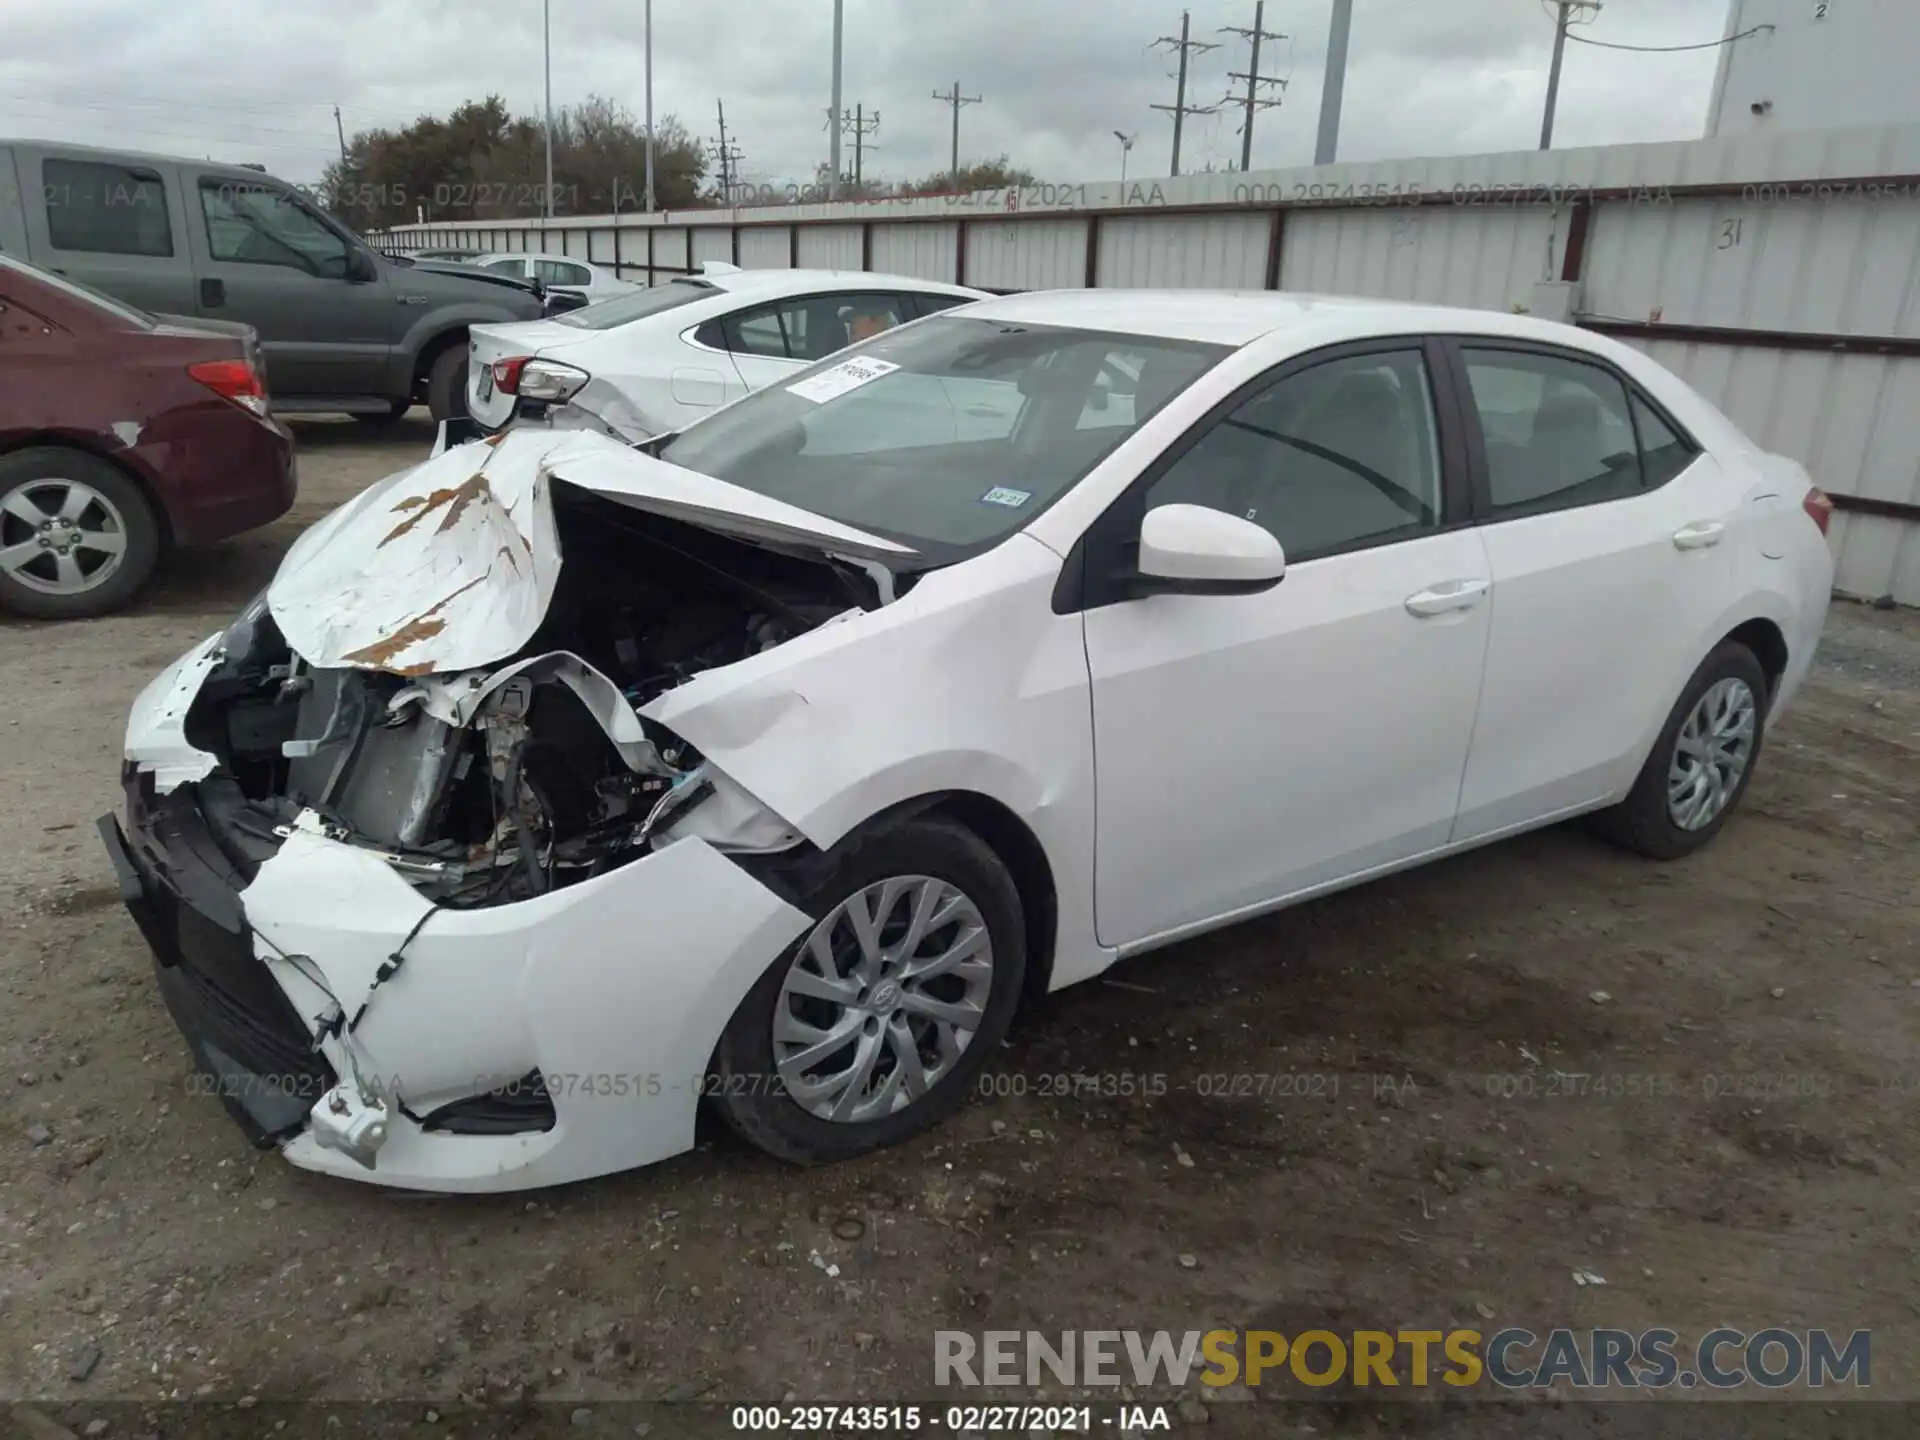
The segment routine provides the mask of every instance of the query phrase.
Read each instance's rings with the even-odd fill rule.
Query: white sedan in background
[[[470,416],[489,429],[501,429],[528,405],[545,410],[562,427],[597,429],[631,441],[682,428],[719,406],[802,371],[806,366],[895,325],[981,298],[986,292],[903,276],[826,270],[744,270],[710,261],[699,276],[680,277],[617,299],[546,320],[471,326],[467,403]]]
[[[630,294],[644,287],[618,278],[610,269],[569,256],[542,252],[516,253],[481,256],[467,263],[521,280],[541,282],[546,288],[581,295],[591,304],[617,296]]]
[[[471,1192],[556,1184],[656,1161],[690,1148],[703,1102],[758,1147],[799,1162],[849,1157],[908,1136],[964,1103],[1021,1005],[1166,943],[1581,813],[1640,854],[1670,860],[1711,841],[1737,810],[1771,724],[1809,671],[1829,601],[1828,502],[1797,463],[1763,452],[1686,383],[1626,344],[1521,315],[1302,296],[1098,291],[1001,297],[885,333],[652,445],[529,427],[456,448],[366,490],[301,536],[261,601],[158,677],[137,700],[126,743],[127,826],[101,826],[174,1016],[236,1119],[298,1166],[392,1186]],[[969,403],[998,418],[961,431],[952,415]]]

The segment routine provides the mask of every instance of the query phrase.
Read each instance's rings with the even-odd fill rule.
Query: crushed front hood
[[[268,604],[289,645],[312,666],[357,666],[411,675],[484,666],[516,652],[533,636],[550,602],[562,560],[552,506],[552,480],[557,478],[625,504],[749,539],[809,547],[831,555],[884,560],[910,556],[910,549],[770,497],[654,459],[602,434],[527,429],[455,448],[374,485],[308,530],[291,549],[268,590]]]

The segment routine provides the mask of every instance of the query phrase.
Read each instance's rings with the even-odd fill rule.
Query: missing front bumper
[[[187,1043],[202,1080],[254,1144],[270,1149],[302,1129],[313,1106],[335,1086],[336,1076],[324,1057],[315,1051],[309,1031],[253,951],[232,882],[216,868],[221,851],[194,806],[168,802],[163,810],[141,810],[130,786],[130,818],[136,830],[132,843],[114,815],[100,817],[98,828],[119,881],[122,899],[150,948],[161,998]]]

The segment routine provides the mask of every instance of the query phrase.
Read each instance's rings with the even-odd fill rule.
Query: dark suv
[[[474,269],[383,256],[292,187],[252,168],[35,141],[0,141],[0,250],[153,312],[241,322],[257,331],[276,413],[347,413],[373,420],[393,418],[423,399],[437,420],[463,416],[468,325],[540,318],[545,311],[542,293],[530,284]]]

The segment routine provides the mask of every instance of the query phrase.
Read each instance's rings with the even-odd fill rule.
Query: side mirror
[[[1286,564],[1282,546],[1270,532],[1251,521],[1212,508],[1189,504],[1168,504],[1148,510],[1142,525],[1135,593],[1248,594],[1270,589],[1284,577]]]
[[[378,279],[378,263],[370,253],[362,249],[352,247],[348,254],[346,269],[346,279],[354,283],[366,283]]]

